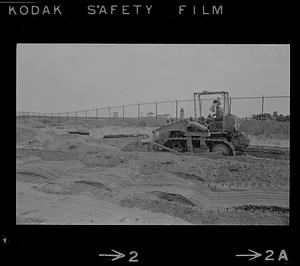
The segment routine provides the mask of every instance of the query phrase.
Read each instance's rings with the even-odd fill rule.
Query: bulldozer
[[[188,153],[192,154],[197,153],[205,153],[212,152],[224,155],[237,155],[242,153],[250,145],[250,137],[240,130],[239,121],[236,115],[231,114],[231,99],[228,92],[224,91],[218,91],[210,92],[205,91],[194,93],[194,118],[180,120],[160,127],[152,131],[153,135],[153,150],[164,150],[173,151],[176,153]],[[214,118],[210,116],[207,118],[202,117],[202,98],[207,95],[217,95],[218,97],[219,105],[223,104],[222,114],[217,116]],[[199,112],[197,115],[197,108]]]

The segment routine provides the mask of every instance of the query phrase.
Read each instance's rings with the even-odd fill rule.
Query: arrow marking
[[[257,252],[250,249],[247,250],[250,252],[252,252],[252,254],[237,254],[236,257],[253,257],[248,259],[250,260],[249,261],[257,258],[261,256],[262,256],[262,254]]]
[[[108,257],[115,257],[110,260],[112,261],[125,257],[125,254],[122,253],[115,250],[111,249],[115,254],[99,254],[99,256]]]

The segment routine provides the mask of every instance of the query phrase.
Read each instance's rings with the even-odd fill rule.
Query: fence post
[[[138,121],[140,118],[140,104],[138,102]]]
[[[264,96],[262,96],[262,100],[261,113],[261,120],[263,123],[264,106]]]
[[[175,103],[176,105],[176,122],[178,119],[178,103],[177,99]]]
[[[111,113],[110,108],[111,107],[108,107],[108,111],[109,115],[108,113],[109,117],[109,121],[110,119],[111,114],[109,113]]]
[[[156,101],[155,104],[156,112],[155,110],[156,114],[156,120],[157,122],[158,115],[157,110],[158,112],[158,106]]]
[[[197,109],[196,104],[196,97],[194,93],[194,100],[193,98],[194,102],[194,118],[196,119],[197,114],[196,113],[196,107]]]
[[[125,105],[123,105],[123,121],[125,118]]]
[[[199,118],[203,117],[202,116],[202,98],[201,100],[200,95],[198,95],[199,107]]]

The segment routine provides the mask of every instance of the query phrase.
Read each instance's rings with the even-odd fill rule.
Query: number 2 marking
[[[138,255],[139,254],[135,251],[132,251],[128,254],[133,256],[131,258],[130,256],[129,262],[138,262],[138,259],[136,259]]]
[[[267,249],[266,254],[271,253],[264,259],[267,261],[273,261],[274,259],[275,258],[271,258],[269,257],[273,256],[274,252],[273,250],[268,250]]]

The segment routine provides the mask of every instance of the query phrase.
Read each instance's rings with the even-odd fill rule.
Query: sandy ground
[[[279,139],[263,137],[251,136],[250,139],[251,139],[251,143],[252,145],[265,146],[272,146],[281,147],[285,147],[289,148],[290,147],[290,143],[289,139]]]
[[[244,224],[288,225],[289,221],[289,161],[257,158],[245,156],[228,157],[220,156],[180,156],[164,152],[145,152],[143,148],[135,145],[136,138],[103,139],[104,134],[122,134],[151,133],[152,128],[133,124],[104,121],[50,123],[44,123],[34,119],[17,121],[17,155],[16,212],[17,224],[186,224]],[[88,130],[91,135],[79,135],[67,134],[71,130]]]

